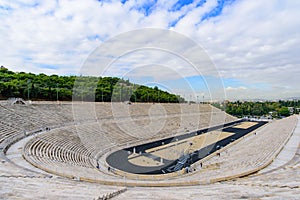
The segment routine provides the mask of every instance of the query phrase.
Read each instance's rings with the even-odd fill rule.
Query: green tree
[[[69,76],[47,75],[42,73],[37,75],[30,73],[21,72],[17,73],[13,72],[2,66],[0,69],[0,99],[6,99],[10,97],[21,97],[27,100],[29,92],[31,100],[56,100],[58,92],[58,96],[59,100],[65,100],[69,101],[73,99],[87,101],[123,101],[128,100],[140,102],[158,101],[163,102],[184,102],[183,98],[161,90],[156,86],[153,88],[130,83],[129,80],[126,80],[115,77],[103,77],[81,76],[78,77],[74,76]],[[114,99],[111,98],[114,93]],[[76,85],[74,88],[75,81],[76,79]]]
[[[278,113],[279,113],[280,116],[289,116],[290,114],[289,109],[286,107],[284,106],[280,108]]]

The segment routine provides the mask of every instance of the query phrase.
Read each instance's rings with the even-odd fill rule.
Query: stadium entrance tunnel
[[[247,121],[243,119],[237,121],[217,126],[188,133],[174,137],[170,137],[165,139],[126,148],[116,151],[107,156],[106,161],[109,166],[109,170],[117,169],[127,173],[151,175],[158,174],[163,174],[175,172],[186,168],[187,170],[190,165],[204,158],[234,141],[252,132],[267,123],[263,121]]]

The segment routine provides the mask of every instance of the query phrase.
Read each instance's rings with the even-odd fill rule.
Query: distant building
[[[288,107],[288,109],[291,115],[292,114],[294,113],[294,107]]]

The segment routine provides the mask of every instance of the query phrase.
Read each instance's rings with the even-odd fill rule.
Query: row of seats
[[[56,129],[50,132],[38,136],[35,140],[31,140],[25,147],[25,152],[26,150],[28,155],[37,157],[37,159],[42,159],[40,158],[46,159],[53,160],[57,162],[64,162],[72,165],[76,165],[86,167],[91,167],[90,158],[90,153],[81,142],[79,137],[78,137],[72,133],[72,128],[67,129],[63,128],[61,129]]]
[[[98,121],[84,121],[84,117],[78,116],[78,123],[74,125],[74,120],[72,112],[72,104],[65,103],[61,105],[54,103],[41,104],[34,104],[30,112],[25,112],[29,109],[24,106],[14,110],[9,106],[5,106],[10,110],[4,110],[1,106],[0,119],[0,142],[19,134],[24,134],[23,130],[27,131],[46,126],[63,127],[59,129],[53,129],[44,134],[38,135],[25,146],[24,154],[30,162],[43,169],[70,177],[78,180],[82,177],[93,179],[121,180],[116,177],[101,173],[93,168],[95,164],[93,151],[110,148],[112,143],[116,144],[124,142],[118,140],[112,132],[104,132],[101,128],[104,122],[109,126],[119,126],[111,119],[112,113],[109,108],[102,112],[102,108],[96,106],[96,114]],[[204,198],[218,198],[222,195],[229,199],[238,199],[268,197],[273,198],[285,198],[296,199],[299,192],[299,161],[297,165],[289,166],[269,174],[232,182],[224,182],[216,184],[191,187],[175,187],[169,193],[162,192],[162,188],[154,187],[140,188],[136,189],[132,188],[126,192],[114,198],[125,199],[135,197],[160,199],[167,198],[177,198],[194,199],[200,196]],[[260,166],[275,155],[271,151],[278,151],[286,139],[294,124],[292,118],[286,118],[280,125],[275,122],[270,124],[265,128],[252,135],[247,137],[224,151],[220,155],[203,162],[203,168],[198,168],[195,174],[191,173],[186,177],[182,177],[182,181],[186,183],[195,180],[207,180],[219,177],[219,174],[226,176],[231,174],[238,173]],[[78,181],[72,181],[60,178],[42,178],[31,176],[22,177],[21,171],[12,177],[6,170],[9,162],[1,163],[0,175],[1,189],[0,196],[5,199],[15,198],[24,199],[36,198],[61,199],[65,198],[80,199],[104,199],[109,198],[122,189],[110,186],[94,184]],[[182,123],[175,115],[167,119],[168,126],[173,126],[182,131],[194,128],[197,124]],[[136,115],[137,124],[146,125],[150,120],[144,119],[146,115]],[[168,182],[176,182],[175,178],[166,181],[164,186],[172,185]],[[216,117],[222,119],[216,109]],[[229,116],[225,120],[231,121],[233,117]],[[132,182],[124,178],[123,183],[128,182]],[[31,118],[36,124],[31,124]],[[156,179],[155,183],[162,183]],[[213,173],[216,169],[219,173]],[[283,133],[281,138],[280,133]],[[264,147],[268,143],[270,144]]]
[[[18,130],[17,128],[17,130],[14,128],[1,123],[0,138],[0,144],[6,139],[12,137],[16,134],[17,134]]]
[[[53,171],[59,174],[68,174],[72,177],[85,177],[96,178],[100,173],[96,169],[98,157],[102,155],[111,149],[129,145],[132,143],[141,143],[147,140],[152,141],[157,139],[171,136],[210,126],[213,117],[220,119],[219,123],[235,120],[235,118],[213,108],[209,105],[167,104],[134,104],[130,105],[119,103],[116,104],[116,108],[124,109],[124,107],[129,110],[130,115],[125,115],[113,109],[110,103],[98,103],[94,104],[86,103],[65,103],[61,104],[49,103],[40,103],[26,106],[20,105],[7,105],[0,108],[6,112],[1,112],[1,121],[4,123],[15,123],[10,126],[19,128],[12,134],[19,134],[40,128],[46,127],[50,127],[46,133],[40,134],[29,141],[24,148],[24,156],[28,161],[44,170]],[[162,106],[165,111],[161,112]]]
[[[25,106],[23,105],[1,105],[0,122],[5,123],[9,126],[22,130],[29,131],[48,126],[50,127],[54,126],[55,127],[62,126],[71,122],[77,122],[101,120],[119,118],[134,118],[149,117],[165,116],[191,114],[205,113],[209,114],[212,112],[220,113],[220,110],[217,110],[210,105],[196,104],[154,104],[146,103],[132,104],[130,105],[122,103],[84,103],[76,102],[72,104],[68,103],[59,104],[48,102],[46,103],[39,103]],[[231,118],[232,121],[232,116],[226,116],[226,118]]]

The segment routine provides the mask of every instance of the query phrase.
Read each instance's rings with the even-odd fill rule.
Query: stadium
[[[299,194],[299,134],[299,116],[295,115],[279,120],[267,121],[238,119],[208,104],[168,103],[149,103],[93,102],[42,102],[36,101],[29,103],[17,99],[13,101],[1,101],[1,199],[37,199],[41,198],[52,199],[70,198],[75,199],[135,199],[139,198],[156,199],[208,199],[221,198],[234,199],[288,198],[295,199]],[[154,130],[160,134],[153,134]]]
[[[249,199],[254,200],[283,199],[300,200],[300,95],[299,84],[300,66],[300,1],[290,0],[280,1],[214,0],[85,0],[30,0],[0,1],[0,156],[0,199],[73,199],[114,200],[149,199],[157,200],[208,199]]]

